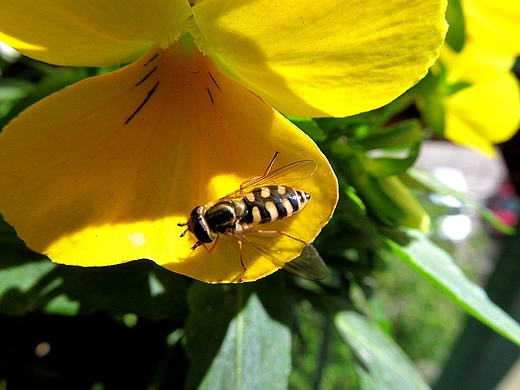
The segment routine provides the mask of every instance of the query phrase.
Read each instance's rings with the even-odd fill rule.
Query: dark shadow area
[[[23,317],[0,316],[2,331],[0,338],[0,376],[6,380],[9,389],[49,388],[54,389],[90,389],[97,383],[102,385],[104,389],[145,389],[159,376],[168,379],[169,385],[181,388],[184,379],[183,375],[187,362],[181,348],[168,348],[166,341],[167,335],[177,328],[177,324],[170,319],[155,322],[140,319],[134,327],[128,327],[103,313],[97,312],[89,315],[73,317],[55,316],[31,313]],[[176,372],[162,372],[157,368],[167,362]]]

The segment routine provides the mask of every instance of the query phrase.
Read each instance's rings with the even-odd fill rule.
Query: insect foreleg
[[[210,254],[216,246],[220,240],[221,236],[217,236],[215,240],[214,241],[213,245],[211,247],[208,251]]]
[[[197,247],[202,246],[205,248],[208,253],[211,253],[216,246],[217,244],[220,240],[220,236],[217,236],[217,237],[213,243],[213,244],[209,250],[205,243],[198,241],[190,248],[194,251]]]
[[[195,250],[198,247],[202,245],[207,250],[206,246],[204,245],[205,244],[199,241],[197,241],[191,248],[191,250]]]

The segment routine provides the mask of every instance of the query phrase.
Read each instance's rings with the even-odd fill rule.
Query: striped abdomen
[[[303,209],[310,199],[310,195],[300,190],[294,188],[283,186],[267,186],[254,189],[244,197],[242,199],[246,206],[247,211],[240,219],[240,223],[245,223],[255,225],[271,222],[283,219],[297,213]]]

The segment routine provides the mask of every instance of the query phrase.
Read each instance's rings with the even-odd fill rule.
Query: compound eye
[[[198,206],[192,211],[190,221],[190,230],[200,242],[205,243],[210,243],[213,241],[211,232],[210,232],[205,219],[202,213],[202,207]]]
[[[202,206],[198,206],[194,208],[190,214],[190,218],[193,222],[202,218]]]

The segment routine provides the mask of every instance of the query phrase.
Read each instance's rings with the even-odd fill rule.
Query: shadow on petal
[[[198,1],[192,9],[205,43],[203,50],[214,57],[227,72],[274,107],[286,114],[311,117],[346,116],[374,109],[390,102],[421,79],[438,56],[447,28],[445,16],[446,0],[424,1],[419,0],[384,2],[373,0],[346,3],[342,0],[324,1],[300,1],[297,6],[291,2],[275,2],[268,0],[221,1]]]

